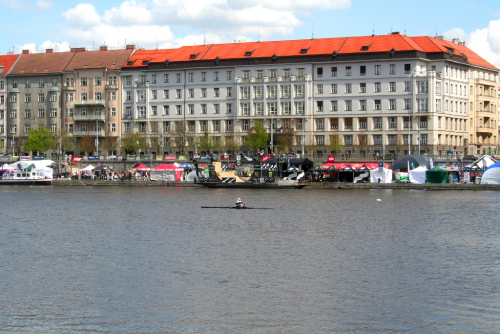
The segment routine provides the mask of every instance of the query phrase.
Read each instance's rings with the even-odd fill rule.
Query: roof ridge
[[[203,60],[204,56],[208,53],[213,46],[215,44],[210,44],[210,46],[202,56],[200,59],[201,60]]]

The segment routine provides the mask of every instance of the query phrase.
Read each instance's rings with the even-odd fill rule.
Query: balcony
[[[105,135],[105,131],[74,131],[74,136],[83,136],[87,135],[95,137],[95,136],[104,137]]]
[[[65,86],[67,85],[63,86],[63,90],[68,91],[74,91],[76,90],[76,86]]]
[[[498,129],[497,129],[493,127],[476,127],[476,133],[484,133],[492,135],[496,133],[498,133]]]
[[[75,106],[81,106],[98,105],[105,105],[106,101],[102,99],[100,100],[75,100],[74,103]]]
[[[105,87],[107,89],[114,89],[114,90],[118,89],[118,84],[106,84]]]
[[[105,115],[89,115],[83,116],[79,115],[81,116],[73,116],[74,121],[105,121]]]

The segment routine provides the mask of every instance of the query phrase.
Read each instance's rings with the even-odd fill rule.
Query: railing
[[[81,116],[73,116],[74,121],[105,121],[105,115],[88,115],[84,116],[80,115]]]
[[[106,101],[102,99],[100,100],[75,100],[74,102],[75,106],[78,105],[105,105]]]
[[[84,135],[97,136],[104,137],[105,135],[105,131],[75,131],[73,132],[74,136],[86,136]]]

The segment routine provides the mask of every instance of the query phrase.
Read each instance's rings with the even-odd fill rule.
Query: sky
[[[100,45],[106,45],[111,49],[124,48],[127,43],[146,49],[161,49],[200,44],[244,42],[356,36],[381,35],[397,31],[410,36],[428,36],[443,35],[446,39],[459,38],[465,41],[467,46],[489,62],[500,68],[500,0],[421,0],[417,1],[361,0],[125,0],[90,1],[84,2],[69,0],[0,0],[0,20],[2,24],[0,44],[0,55],[12,51],[19,53],[25,49],[35,52],[43,52],[48,48],[53,48],[57,51],[68,51],[70,47],[85,47],[89,50],[98,50]]]

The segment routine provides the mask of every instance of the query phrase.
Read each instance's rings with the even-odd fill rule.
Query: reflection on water
[[[231,333],[433,332],[448,333],[464,332],[485,333],[500,332],[500,295],[498,289],[500,278],[500,228],[496,216],[498,192],[395,190],[223,190],[190,188],[66,187],[0,187],[4,205],[0,227],[0,330],[13,331],[89,333]],[[275,210],[218,210],[199,207],[232,205],[239,196],[251,207],[271,207]]]

